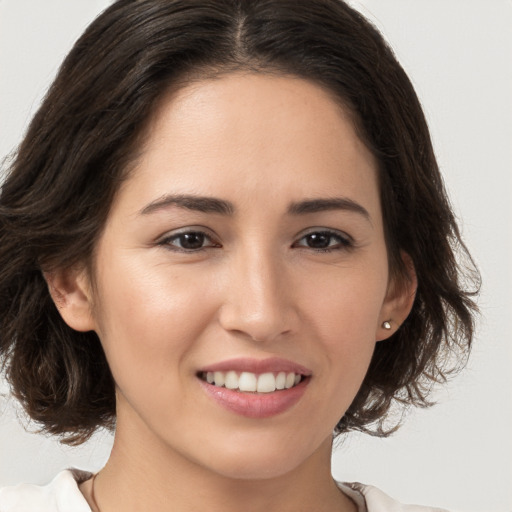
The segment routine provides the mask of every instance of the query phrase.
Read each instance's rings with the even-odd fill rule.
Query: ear
[[[95,326],[94,318],[92,312],[92,297],[89,279],[85,270],[69,269],[59,269],[51,272],[44,272],[43,274],[48,286],[50,294],[61,316],[68,326],[75,330],[85,332],[94,330]]]
[[[417,288],[417,277],[412,260],[407,253],[402,252],[401,256],[405,266],[406,272],[406,276],[399,280],[391,278],[381,311],[376,331],[376,341],[381,341],[387,339],[398,330],[409,314],[413,306]],[[389,322],[390,328],[383,327],[386,322]]]

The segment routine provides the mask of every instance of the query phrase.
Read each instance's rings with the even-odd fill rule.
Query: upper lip
[[[223,372],[231,371],[244,372],[249,372],[257,374],[272,372],[291,372],[307,376],[311,375],[312,371],[305,367],[299,364],[289,360],[277,357],[263,359],[245,358],[237,358],[226,360],[206,366],[201,368],[200,372],[214,372],[218,371]]]

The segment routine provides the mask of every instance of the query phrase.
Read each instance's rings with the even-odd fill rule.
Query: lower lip
[[[304,379],[297,385],[289,389],[281,390],[270,393],[246,393],[212,385],[202,380],[200,382],[203,388],[211,398],[224,408],[239,415],[251,418],[268,418],[285,412],[298,402],[304,393],[309,382],[310,377]]]

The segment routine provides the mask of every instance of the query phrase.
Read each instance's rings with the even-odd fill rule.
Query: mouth
[[[306,368],[291,361],[280,358],[271,358],[262,360],[241,358],[229,360],[203,368],[196,374],[201,386],[208,396],[216,403],[232,413],[254,419],[264,419],[282,414],[295,406],[305,394],[312,377],[312,372]]]
[[[227,371],[218,371],[200,372],[198,376],[203,381],[215,387],[228,389],[245,393],[272,393],[290,389],[300,384],[307,377],[299,373],[282,371],[276,372],[255,373],[246,371],[240,372],[233,370]]]

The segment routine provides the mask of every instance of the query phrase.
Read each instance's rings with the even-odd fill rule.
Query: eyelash
[[[349,250],[354,248],[354,243],[351,237],[345,234],[333,230],[319,229],[307,233],[301,236],[297,241],[293,243],[292,247],[297,248],[308,249],[318,253],[327,253],[344,250]],[[205,232],[200,230],[190,230],[174,234],[166,237],[158,242],[158,246],[163,246],[175,252],[190,253],[197,253],[208,249],[221,247],[221,245],[215,242],[211,236]],[[200,248],[190,249],[174,245],[172,244],[181,238],[181,244],[183,244],[183,237],[191,235],[203,237],[204,241],[209,241],[210,245],[198,247]],[[313,235],[327,237],[329,238],[329,245],[334,238],[338,241],[334,245],[321,248],[316,248],[305,245],[300,245],[299,242]]]
[[[180,232],[164,238],[158,242],[158,245],[163,246],[170,250],[177,252],[188,253],[197,253],[203,251],[207,249],[221,247],[221,245],[214,242],[212,237],[204,231],[198,230],[191,230]],[[173,245],[173,242],[181,238],[183,243],[183,237],[188,235],[198,235],[211,242],[211,245],[206,246],[202,246],[196,249],[189,249]]]
[[[316,252],[323,253],[328,253],[336,251],[347,250],[354,248],[354,243],[351,237],[343,233],[336,231],[324,229],[319,230],[313,230],[303,235],[298,241],[294,243],[292,247],[300,247],[306,249],[310,249]],[[298,245],[298,242],[312,235],[318,236],[329,237],[330,241],[335,238],[338,242],[334,245],[323,248],[316,248],[303,245]]]

